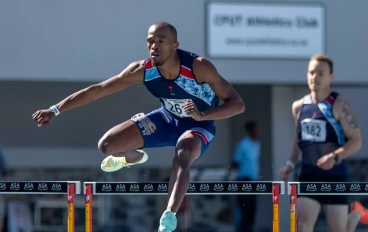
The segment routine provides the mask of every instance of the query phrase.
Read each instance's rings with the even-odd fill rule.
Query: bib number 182
[[[321,130],[321,126],[318,124],[311,124],[309,125],[305,125],[306,130],[309,135],[314,136],[320,137]]]
[[[301,125],[302,127],[302,138],[303,140],[319,142],[324,142],[326,139],[326,122],[321,120],[313,119],[307,119],[303,120]]]

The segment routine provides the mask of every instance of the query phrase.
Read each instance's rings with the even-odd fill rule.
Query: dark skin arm
[[[187,114],[193,117],[196,121],[209,120],[216,120],[228,118],[238,114],[244,112],[244,103],[240,96],[234,89],[218,72],[215,67],[211,62],[206,59],[202,57],[199,57],[194,60],[193,65],[193,71],[199,83],[203,83],[204,82],[208,83],[214,92],[224,103],[217,108],[213,109],[203,112],[199,112],[193,101],[188,101],[184,108]]]
[[[100,98],[114,93],[122,90],[133,84],[138,83],[142,83],[144,74],[144,61],[138,61],[132,63],[127,67],[120,73],[104,81],[97,84],[92,85],[86,88],[74,93],[67,97],[63,100],[55,105],[61,113],[93,102]],[[55,115],[51,109],[43,109],[35,112],[32,117],[38,124],[38,126],[43,126],[48,124],[52,120]]]

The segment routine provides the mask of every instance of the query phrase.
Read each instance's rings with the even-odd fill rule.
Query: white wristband
[[[55,116],[57,116],[61,113],[60,112],[56,106],[54,105],[49,108],[52,109],[53,113],[54,111]]]
[[[295,166],[295,164],[289,160],[286,162],[286,165],[289,165],[293,170]]]

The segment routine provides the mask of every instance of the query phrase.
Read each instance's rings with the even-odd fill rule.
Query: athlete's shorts
[[[216,128],[213,122],[199,121],[185,121],[175,118],[168,112],[164,108],[160,108],[151,112],[146,115],[143,113],[137,114],[132,117],[131,120],[134,121],[139,128],[143,137],[144,141],[144,148],[153,148],[171,146],[175,146],[189,133],[195,134],[200,138],[202,143],[201,150],[201,155],[206,151],[212,142],[215,136]]]
[[[347,175],[321,175],[317,174],[301,173],[299,177],[299,182],[346,182],[347,180]],[[348,203],[348,196],[344,195],[298,195],[298,197],[306,197],[314,200],[318,202],[322,205],[330,204],[339,205],[347,205]]]

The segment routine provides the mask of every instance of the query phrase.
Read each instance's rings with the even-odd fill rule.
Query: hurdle
[[[196,182],[191,182],[186,193],[188,195],[268,195],[272,195],[273,215],[273,232],[280,232],[280,195],[285,194],[285,183],[280,181],[275,182],[267,181],[258,181],[260,182],[252,181],[205,181],[198,181]],[[93,232],[92,217],[92,201],[93,195],[168,195],[168,182],[84,182],[83,192],[85,196],[85,232]]]
[[[297,232],[297,196],[301,194],[302,195],[368,195],[368,182],[288,182],[288,195],[290,195],[290,232]]]
[[[75,195],[81,193],[81,181],[0,181],[0,194],[49,194],[67,194],[68,206],[68,213],[67,218],[68,222],[67,231],[70,232],[75,232]]]

